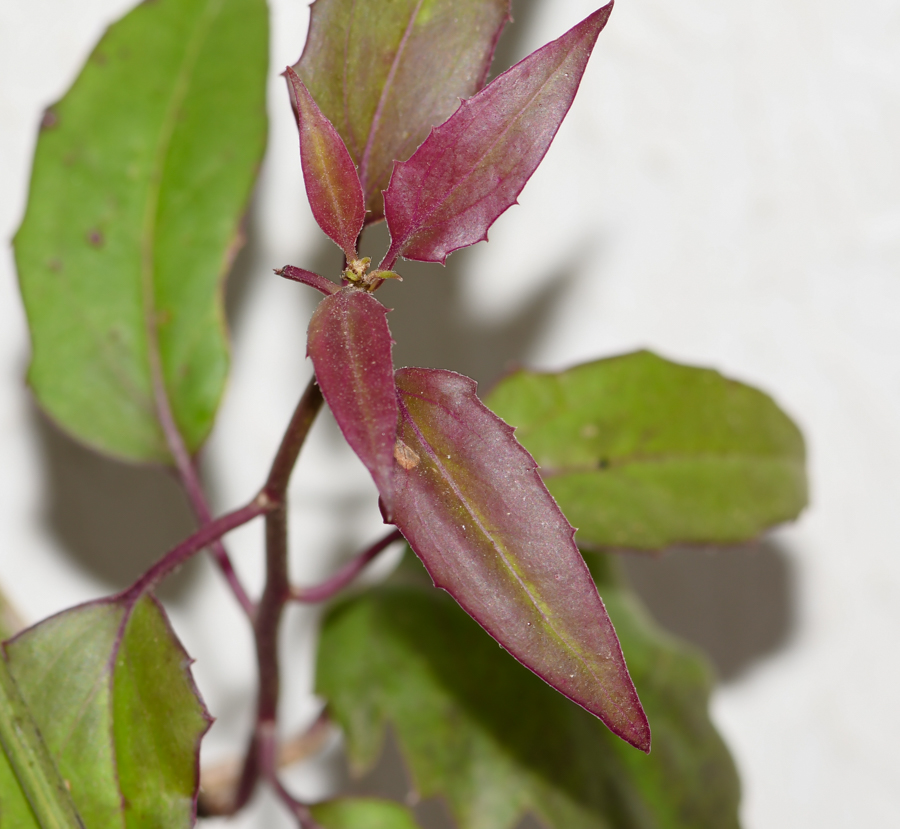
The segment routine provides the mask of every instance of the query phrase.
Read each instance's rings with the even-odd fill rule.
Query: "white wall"
[[[900,437],[900,6],[890,0],[729,3],[706,0],[620,0],[589,67],[580,94],[552,150],[516,206],[491,230],[491,243],[414,277],[441,306],[430,314],[471,312],[470,322],[433,323],[492,347],[479,325],[488,319],[509,326],[510,338],[487,363],[463,343],[428,353],[430,362],[490,376],[506,359],[519,358],[546,369],[646,345],[685,362],[709,365],[770,391],[804,429],[809,445],[813,505],[798,523],[775,535],[793,576],[792,629],[783,645],[716,692],[712,710],[737,759],[744,780],[743,818],[747,829],[892,826],[900,806],[894,747],[899,736],[897,636],[900,631]],[[66,451],[38,423],[23,383],[29,346],[8,243],[23,213],[34,139],[43,108],[63,94],[104,26],[132,4],[126,0],[4,0],[0,5],[0,501],[0,582],[30,621],[112,589],[124,577],[114,563],[73,556],[65,540],[73,536],[43,504],[48,477]],[[251,218],[252,249],[241,261],[247,304],[235,322],[235,359],[229,392],[206,457],[219,509],[237,506],[257,488],[296,395],[309,375],[302,342],[311,301],[269,274],[272,266],[332,262],[303,201],[295,134],[278,71],[300,54],[306,25],[305,2],[274,0],[271,149]],[[211,707],[223,720],[210,737],[209,756],[221,755],[242,732],[241,707],[250,691],[250,643],[215,573],[201,563],[168,594],[175,622],[197,662],[197,676]],[[304,460],[295,490],[295,565],[301,578],[324,572],[310,551],[334,540],[346,552],[376,531],[379,522],[357,462],[338,450],[327,422]],[[522,1],[515,59],[568,28],[592,10],[591,0]],[[527,304],[561,274],[564,279],[530,343],[515,319]],[[314,711],[306,662],[293,658],[291,673],[297,723]],[[254,562],[259,529],[247,528],[230,543],[250,581],[259,581]],[[366,505],[355,522],[334,534],[332,496]],[[77,457],[91,488],[115,487],[118,473]],[[226,639],[217,643],[201,623],[215,613]],[[403,315],[402,289],[414,296],[410,278],[389,296]],[[396,319],[395,335],[419,336],[414,324]],[[324,783],[310,772],[299,783],[312,794]],[[161,483],[153,496],[178,507]],[[528,353],[514,353],[518,336]]]

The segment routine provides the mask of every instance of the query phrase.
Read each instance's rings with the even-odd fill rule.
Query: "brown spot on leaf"
[[[401,467],[408,471],[419,465],[420,461],[419,455],[401,440],[398,438],[394,448],[394,457]]]
[[[95,228],[89,231],[87,238],[89,243],[93,246],[99,248],[103,246],[105,242],[105,238],[103,234],[100,230]]]
[[[61,272],[63,265],[62,261],[58,258],[54,257],[47,261],[47,265],[48,269],[54,272]]]

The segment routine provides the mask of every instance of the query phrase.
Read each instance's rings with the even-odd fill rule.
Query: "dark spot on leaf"
[[[59,118],[56,112],[51,108],[46,108],[42,117],[40,125],[41,129],[51,129],[57,126],[59,122]]]
[[[603,457],[598,460],[598,469],[606,469],[610,467],[610,462],[608,458]]]
[[[91,60],[101,66],[107,65],[108,57],[104,52],[98,50],[91,56]]]
[[[103,246],[105,242],[104,234],[97,228],[90,230],[87,237],[89,243],[93,246],[99,248]]]
[[[54,257],[47,261],[47,265],[48,269],[54,272],[58,272],[62,270],[63,265],[62,261],[58,258]]]

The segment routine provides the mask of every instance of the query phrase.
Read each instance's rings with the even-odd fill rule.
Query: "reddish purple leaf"
[[[539,477],[534,460],[513,436],[513,429],[490,412],[476,397],[476,384],[468,378],[443,370],[403,369],[395,373],[399,409],[392,517],[439,587],[445,589],[492,636],[518,660],[559,691],[601,719],[617,735],[644,751],[649,751],[651,732],[628,671],[614,630],[593,581],[573,539],[574,532]]]
[[[311,5],[309,31],[303,54],[295,69],[325,114],[339,131],[358,166],[366,201],[368,223],[380,220],[384,215],[382,191],[388,186],[394,160],[406,160],[428,135],[430,128],[444,122],[459,105],[459,99],[471,96],[483,87],[497,40],[509,16],[510,0],[371,0],[317,0]]]
[[[328,296],[340,291],[341,287],[322,276],[313,272],[293,266],[287,265],[280,269],[275,270],[276,274],[290,280],[295,281],[313,288]]]
[[[415,260],[443,263],[450,252],[486,239],[488,228],[515,200],[543,158],[572,102],[595,42],[613,7],[611,2],[559,38],[533,53],[468,100],[442,125],[434,129],[408,161],[396,163],[385,196],[385,212],[392,240],[384,265],[391,268],[398,255]]]
[[[321,228],[344,252],[348,260],[356,259],[356,243],[365,219],[365,211],[363,193],[355,165],[343,141],[331,123],[322,113],[307,89],[292,68],[288,67],[285,72],[298,123],[302,167],[309,201],[314,217]]]
[[[310,322],[308,336],[308,354],[312,359],[318,384],[346,440],[372,475],[389,513],[391,508],[393,458],[396,439],[397,405],[391,353],[392,341],[386,318],[387,309],[368,292],[352,286],[348,286],[321,301]]]

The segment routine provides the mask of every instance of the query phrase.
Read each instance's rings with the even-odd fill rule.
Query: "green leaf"
[[[189,659],[172,632],[160,606],[147,596],[136,601],[126,598],[96,602],[65,611],[20,634],[6,646],[10,669],[88,829],[155,827],[190,827],[193,823],[198,782],[199,741],[211,721],[194,686],[188,669]]]
[[[4,658],[0,655],[0,825],[22,829],[84,829],[71,798],[57,770]]]
[[[509,17],[509,0],[315,0],[312,6],[308,39],[301,59],[294,67],[320,108],[340,134],[358,168],[369,212],[367,223],[383,218],[382,190],[388,187],[393,161],[407,159],[435,125],[442,123],[458,107],[459,99],[469,97],[483,86],[499,34]]]
[[[645,756],[612,735],[600,721],[562,697],[508,656],[446,596],[432,589],[413,586],[384,586],[335,606],[325,620],[319,653],[317,689],[329,702],[330,711],[345,730],[350,761],[356,772],[367,769],[378,759],[388,725],[396,737],[416,790],[423,797],[443,795],[461,829],[512,829],[524,813],[532,812],[550,829],[731,829],[737,826],[738,782],[728,752],[707,718],[710,671],[700,655],[660,633],[628,591],[605,580],[600,586],[654,732],[653,752]]]
[[[800,431],[766,394],[709,370],[680,365],[645,351],[597,361],[554,374],[519,371],[501,381],[485,401],[500,417],[517,427],[516,436],[535,457],[546,484],[577,531],[576,540],[582,548],[626,548],[654,550],[681,543],[737,543],[751,539],[770,526],[795,518],[807,503],[804,442]]]
[[[228,357],[220,283],[239,244],[239,225],[265,144],[265,80],[268,53],[267,12],[264,0],[159,0],[142,4],[106,32],[68,94],[47,112],[38,144],[26,216],[15,240],[16,259],[34,347],[29,379],[41,405],[63,427],[85,443],[110,454],[136,461],[171,461],[158,414],[165,395],[188,450],[195,451],[209,432],[226,378]]]
[[[342,798],[318,804],[310,808],[315,819],[324,829],[419,829],[419,825],[407,808],[398,803],[372,798]]]

